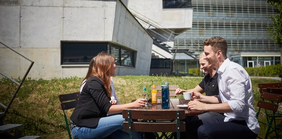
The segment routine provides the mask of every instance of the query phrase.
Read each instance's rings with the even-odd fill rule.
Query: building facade
[[[116,75],[149,75],[150,69],[151,55],[153,39],[129,11],[122,1],[118,0],[67,0],[39,0],[35,1],[23,0],[8,0],[10,1],[0,0],[0,42],[10,47],[35,62],[28,76],[36,79],[40,78],[44,79],[74,77],[84,77],[88,69],[88,65],[91,59],[100,52],[104,51],[115,55],[117,67],[116,71]],[[16,56],[11,50],[0,44],[0,72],[10,77],[15,78],[22,77],[29,65],[26,61]]]
[[[193,11],[192,7],[191,0],[122,0],[128,8],[138,20],[142,25],[150,34],[154,40],[152,48],[152,57],[150,75],[171,75],[173,71],[172,70],[174,61],[180,58],[189,59],[194,59],[182,51],[182,52],[171,51],[174,49],[175,37],[176,37],[185,31],[192,28]],[[169,58],[172,61],[167,62]],[[194,67],[198,65],[193,64]]]
[[[187,74],[190,68],[198,67],[198,62],[197,57],[203,50],[202,42],[206,39],[215,36],[220,36],[226,39],[228,43],[228,56],[231,60],[240,64],[245,67],[256,67],[259,62],[261,66],[271,65],[280,63],[280,47],[272,41],[268,39],[269,35],[266,29],[272,22],[269,16],[274,15],[274,11],[273,7],[267,4],[266,0],[67,0],[69,1],[61,0],[52,1],[40,0],[35,1],[23,0],[0,0],[0,18],[6,20],[0,20],[0,42],[14,49],[35,62],[29,76],[33,78],[41,78],[45,79],[70,77],[74,76],[81,77],[85,76],[88,66],[89,60],[102,51],[115,55],[117,64],[116,75],[147,75],[154,74],[170,75],[171,73],[182,74]],[[24,60],[17,58],[7,49],[0,44],[0,71],[14,78],[21,77],[27,68],[27,65]]]
[[[240,64],[244,67],[256,67],[258,63],[262,66],[279,64],[281,60],[280,57],[280,47],[268,38],[271,37],[267,32],[267,28],[272,22],[270,16],[274,14],[274,8],[268,4],[266,0],[192,0],[193,14],[193,23],[192,28],[175,37],[174,47],[179,50],[186,49],[196,57],[203,51],[203,47],[202,43],[204,40],[213,36],[220,36],[226,39],[228,43],[228,55],[231,60]],[[184,59],[178,59],[175,64],[175,70],[185,72],[193,65],[184,66],[192,60]]]

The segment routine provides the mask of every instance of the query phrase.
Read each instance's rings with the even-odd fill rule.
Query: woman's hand
[[[183,93],[183,90],[179,88],[178,87],[175,91],[175,94],[178,95]]]
[[[141,108],[145,107],[145,102],[147,102],[147,100],[145,99],[137,99],[136,101],[132,102],[132,107],[137,108]]]
[[[202,94],[199,92],[192,92],[191,96],[192,94],[192,99],[200,101],[201,99]]]
[[[110,103],[113,105],[116,105],[117,104],[117,100],[112,99],[111,101],[110,99]]]

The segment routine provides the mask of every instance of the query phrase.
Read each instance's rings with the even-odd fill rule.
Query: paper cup
[[[192,92],[184,92],[183,95],[185,100],[190,100],[191,98],[191,96]]]

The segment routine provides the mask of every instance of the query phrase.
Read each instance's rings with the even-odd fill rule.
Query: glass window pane
[[[170,64],[170,59],[152,59],[151,62],[151,68],[170,68],[171,67]]]
[[[115,64],[117,65],[121,65],[120,58],[120,54],[119,50],[120,52],[120,47],[112,45],[111,46],[111,54],[115,56]]]
[[[133,66],[133,62],[132,64],[133,58],[133,52],[128,50],[122,49],[121,50],[121,65],[132,66]]]
[[[102,43],[84,42],[61,42],[61,63],[62,65],[73,64],[89,64],[90,60],[99,53],[103,51],[106,52],[107,52],[107,43],[106,42]]]
[[[192,6],[191,0],[163,0],[163,8],[191,8]]]
[[[94,56],[103,51],[107,53],[109,53],[115,56],[115,61],[116,65],[130,66],[134,66],[135,60],[135,53],[137,52],[124,48],[123,48],[117,45],[106,42],[61,42],[61,64],[64,65],[73,64],[71,65],[79,64],[89,64],[89,63]]]

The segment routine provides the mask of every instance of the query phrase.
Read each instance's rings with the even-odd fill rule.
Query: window
[[[163,0],[163,6],[164,10],[166,8],[192,8],[192,5],[191,0]]]
[[[247,67],[254,67],[254,61],[247,61]]]
[[[112,44],[110,44],[111,52],[115,57],[116,66],[117,65],[126,66],[130,66],[134,67],[135,63],[134,64],[135,60],[135,53],[137,53],[131,50],[127,49],[126,49],[122,47]]]
[[[171,60],[169,59],[151,59],[151,68],[170,68],[171,66]]]
[[[94,56],[103,51],[107,53],[109,53],[115,56],[115,61],[116,65],[127,66],[129,66],[134,67],[136,51],[133,51],[123,47],[107,42],[66,42],[62,41],[61,44],[61,65],[82,65],[89,64],[89,63]]]

